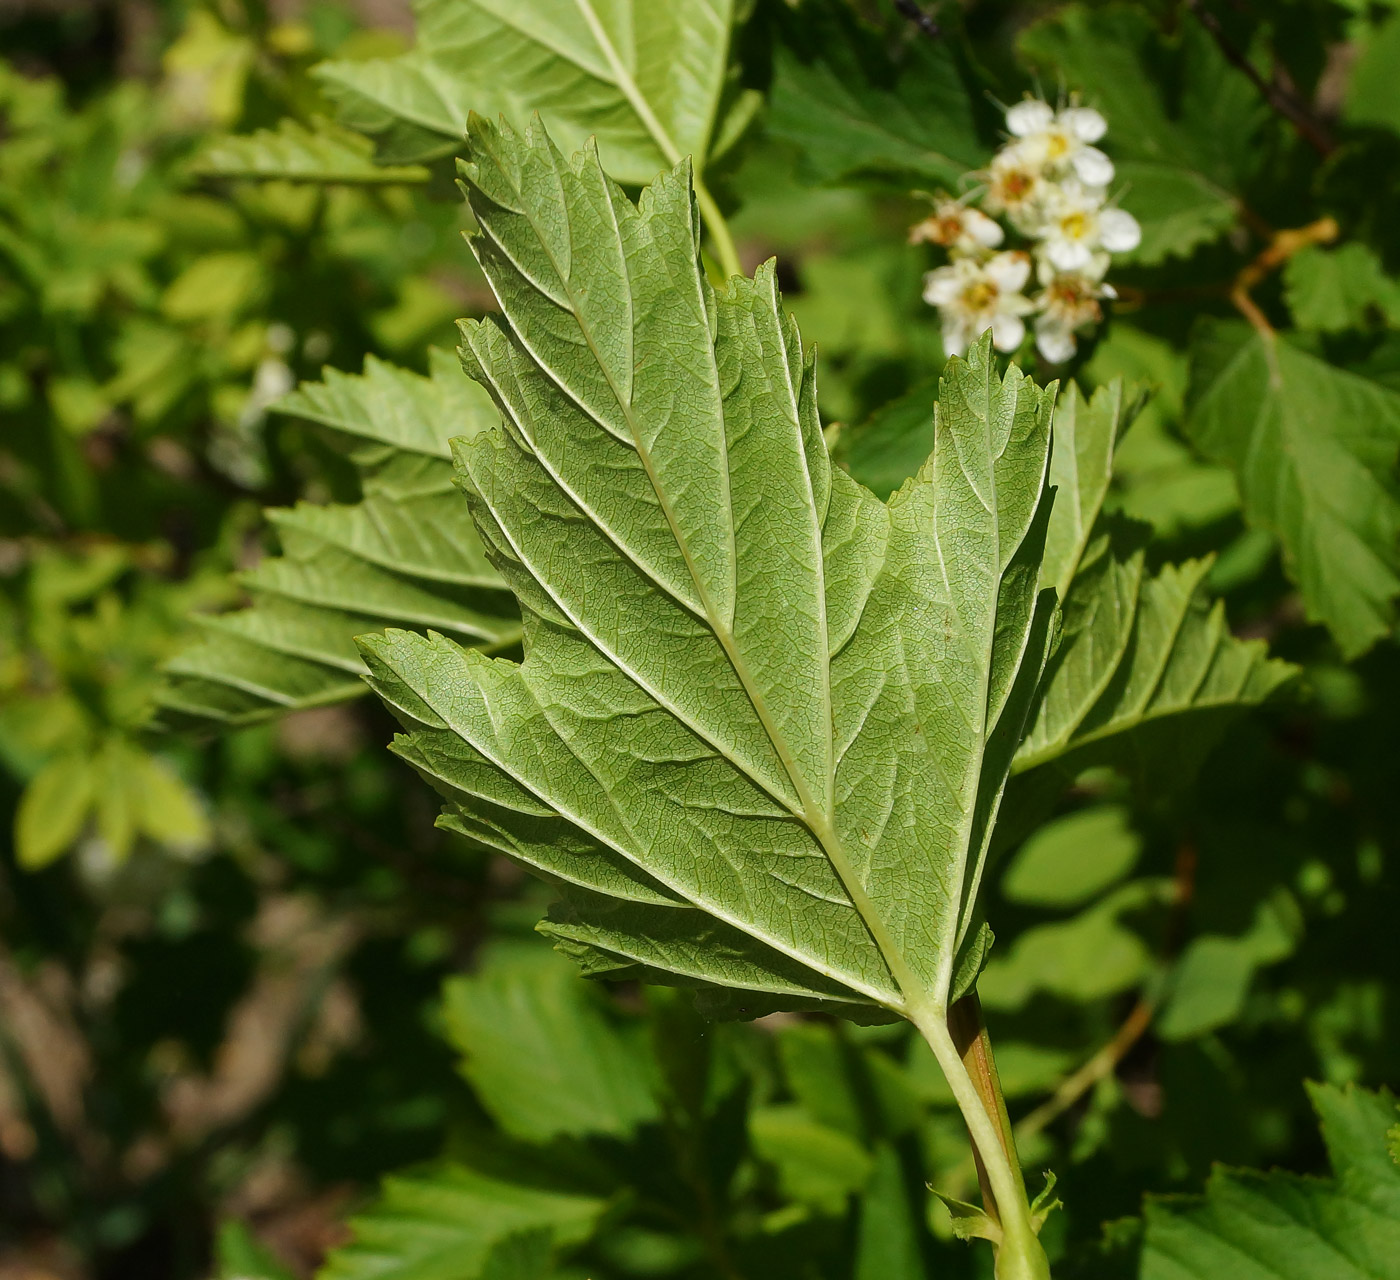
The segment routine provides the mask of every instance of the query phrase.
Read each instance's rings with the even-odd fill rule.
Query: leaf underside
[[[418,0],[416,48],[395,58],[322,63],[315,71],[325,90],[338,103],[344,123],[377,138],[381,160],[398,163],[429,160],[459,152],[469,111],[521,120],[538,110],[557,139],[571,150],[593,137],[616,179],[640,185],[687,153],[702,164],[734,141],[754,115],[758,95],[741,89],[729,61],[730,32],[735,20],[735,0],[612,0]]]
[[[986,342],[946,372],[929,463],[886,506],[829,463],[816,414],[812,361],[780,306],[771,265],[715,293],[699,268],[696,213],[684,166],[655,180],[634,207],[588,151],[567,163],[537,126],[522,137],[473,117],[465,189],[482,232],[473,245],[504,315],[463,326],[465,368],[491,391],[505,424],[456,445],[461,481],[491,557],[522,603],[526,661],[489,660],[442,636],[395,632],[363,642],[373,685],[409,729],[396,748],[452,800],[450,824],[559,883],[565,899],[544,927],[590,969],[756,995],[760,1003],[904,1009],[948,1000],[960,949],[986,946],[974,927],[975,890],[996,809],[1049,649],[1054,594],[1039,587],[1048,502],[1049,397],[1014,370],[999,378]]]
[[[353,637],[390,626],[432,627],[467,643],[501,649],[519,641],[519,615],[502,579],[487,558],[469,514],[454,487],[447,438],[479,429],[496,416],[493,406],[444,353],[434,353],[431,378],[424,378],[370,358],[361,377],[327,370],[323,384],[304,384],[278,407],[356,443],[363,495],[357,504],[322,506],[308,504],[268,513],[282,543],[282,555],[265,559],[241,578],[254,603],[240,611],[200,618],[206,636],[167,664],[161,716],[167,723],[230,729],[296,710],[339,702],[363,695],[365,669]]]

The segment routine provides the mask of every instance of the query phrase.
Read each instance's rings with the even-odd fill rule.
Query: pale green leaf
[[[1044,826],[1022,845],[1002,877],[1002,892],[1010,901],[1043,906],[1074,906],[1086,902],[1129,873],[1141,853],[1141,840],[1130,826],[1128,810],[1119,805],[1100,805],[1069,814]]]
[[[738,90],[729,62],[737,6],[734,0],[525,0],[418,0],[416,48],[395,58],[321,64],[315,71],[327,93],[339,103],[345,124],[379,138],[383,159],[412,162],[450,154],[460,148],[470,112],[522,120],[538,111],[560,144],[572,149],[594,136],[610,172],[621,181],[640,184],[688,154],[700,169],[721,145],[731,144],[755,110],[756,96]]]
[[[428,170],[418,166],[390,166],[375,164],[372,144],[364,136],[321,122],[311,129],[287,117],[274,129],[263,129],[247,135],[228,135],[212,139],[204,145],[192,163],[192,171],[202,176],[266,180],[363,185],[423,183],[428,179]]]
[[[1098,903],[1068,920],[1035,926],[1020,934],[1007,952],[991,957],[977,985],[983,1004],[992,1009],[1013,1010],[1023,1008],[1038,991],[1079,1003],[1105,998],[1133,988],[1145,977],[1152,958],[1146,943],[1120,920],[1123,915],[1161,900],[1171,889],[1146,880],[1126,883]]]
[[[883,1143],[875,1152],[873,1170],[860,1200],[854,1280],[924,1280],[927,1274],[921,1254],[923,1207],[921,1203],[911,1202],[901,1160],[894,1147]]]
[[[462,1056],[461,1067],[481,1101],[506,1132],[528,1141],[545,1142],[559,1135],[602,1134],[625,1138],[658,1115],[643,1045],[624,1028],[611,1025],[595,1002],[597,997],[572,968],[556,960],[546,965],[497,965],[476,976],[453,978],[444,988],[444,1014],[449,1040]]]
[[[1360,55],[1349,76],[1345,112],[1347,119],[1354,123],[1379,125],[1400,132],[1400,83],[1394,71],[1400,63],[1400,14],[1393,14],[1377,28],[1363,44]]]
[[[1351,242],[1332,250],[1310,245],[1288,259],[1283,270],[1285,300],[1299,328],[1332,333],[1366,326],[1374,316],[1400,327],[1400,283],[1386,275],[1379,257],[1366,244]]]
[[[1400,1276],[1400,1171],[1386,1153],[1386,1128],[1395,1121],[1396,1101],[1388,1092],[1372,1093],[1356,1088],[1312,1085],[1309,1093],[1320,1119],[1333,1173],[1332,1179],[1307,1178],[1280,1171],[1262,1173],[1216,1167],[1201,1196],[1149,1198],[1141,1275],[1145,1280],[1309,1280],[1397,1280]]]
[[[1212,745],[1217,733],[1243,707],[1263,702],[1296,674],[1292,665],[1268,658],[1264,642],[1238,640],[1230,633],[1220,601],[1212,605],[1203,587],[1212,562],[1202,559],[1164,567],[1155,577],[1144,576],[1142,549],[1132,550],[1132,532],[1109,531],[1092,544],[1065,602],[1062,640],[1047,675],[1046,691],[1035,721],[1016,756],[1015,769],[1019,774],[1052,762],[1069,775],[1093,763],[1114,763],[1143,779],[1160,778],[1163,764],[1182,774]]]
[[[390,625],[432,628],[490,648],[510,647],[520,639],[519,617],[502,578],[490,563],[465,503],[453,485],[447,442],[452,435],[468,436],[497,420],[495,406],[449,357],[434,351],[426,378],[370,358],[359,377],[328,370],[324,382],[304,384],[280,403],[283,411],[322,425],[360,448],[356,455],[362,478],[362,500],[352,505],[299,506],[267,513],[282,542],[282,555],[266,559],[241,578],[255,603],[245,610],[199,618],[207,637],[169,662],[161,700],[165,720],[229,727],[308,707],[343,701],[363,694],[364,667],[352,638]]]
[[[1287,572],[1300,588],[1309,619],[1327,624],[1344,656],[1357,657],[1393,628],[1400,585],[1400,394],[1308,354],[1281,336],[1268,339],[1243,323],[1203,323],[1193,343],[1191,401],[1186,429],[1203,453],[1235,470],[1249,522],[1279,538]]]
[[[812,1207],[819,1212],[833,1216],[844,1214],[849,1196],[861,1190],[872,1172],[872,1156],[854,1139],[811,1118],[802,1108],[791,1104],[754,1108],[749,1117],[750,1139],[757,1156],[776,1167],[781,1193],[787,1198]]]
[[[524,138],[474,119],[466,190],[483,234],[473,243],[504,316],[464,326],[464,361],[496,398],[506,425],[458,444],[462,481],[487,546],[526,612],[526,662],[489,661],[443,637],[397,632],[364,642],[374,685],[410,730],[399,749],[457,803],[458,822],[565,887],[565,901],[546,926],[595,972],[624,972],[841,1008],[947,1002],[962,949],[974,949],[976,888],[1006,772],[1035,695],[1049,642],[1051,595],[1037,591],[1048,502],[1049,398],[1016,372],[998,377],[987,341],[945,374],[929,464],[885,506],[830,464],[817,421],[811,361],[780,307],[770,267],[715,294],[697,263],[698,224],[683,170],[658,178],[634,208],[587,152],[567,164],[537,128]]]
[[[487,1266],[504,1267],[505,1259],[491,1257],[498,1245],[522,1233],[548,1229],[557,1245],[574,1244],[590,1235],[606,1205],[601,1199],[536,1185],[506,1181],[460,1165],[448,1165],[418,1173],[391,1177],[385,1180],[380,1198],[368,1210],[350,1221],[352,1241],[331,1253],[319,1280],[471,1280],[490,1275]]]
[[[776,50],[767,124],[769,134],[798,148],[803,176],[816,183],[846,182],[863,178],[898,184],[921,183],[955,188],[964,173],[983,163],[987,155],[974,126],[970,95],[949,42],[918,39],[895,45],[861,24],[840,5],[806,5],[787,18]]]
[[[133,750],[128,766],[130,771],[129,784],[134,795],[135,825],[140,832],[160,844],[177,851],[194,852],[207,847],[211,838],[210,824],[201,801],[164,762],[144,752]]]
[[[15,848],[18,864],[30,870],[37,870],[61,856],[81,834],[92,808],[96,782],[92,761],[85,755],[63,755],[50,760],[29,782],[21,795],[15,818]]]

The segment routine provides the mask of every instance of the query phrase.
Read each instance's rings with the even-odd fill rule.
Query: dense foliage
[[[13,834],[0,867],[0,1275],[117,1280],[450,1280],[1020,1277],[1400,1277],[1400,966],[1393,783],[1400,541],[1400,9],[1359,0],[1025,4],[790,0],[419,0],[415,8],[224,1],[7,12],[0,24],[0,780]]]

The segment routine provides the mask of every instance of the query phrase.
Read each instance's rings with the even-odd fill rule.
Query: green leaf
[[[198,175],[228,178],[361,185],[394,184],[415,184],[427,181],[429,171],[419,166],[387,166],[374,163],[372,143],[361,135],[319,121],[312,130],[289,118],[281,120],[276,129],[262,129],[248,135],[229,135],[208,140],[190,165]]]
[[[219,1280],[292,1280],[292,1276],[255,1237],[247,1225],[242,1221],[231,1219],[223,1222],[219,1227],[215,1249]]]
[[[739,89],[729,60],[737,7],[735,0],[677,0],[664,4],[635,0],[417,0],[417,47],[396,58],[322,63],[315,71],[327,93],[338,102],[346,125],[379,138],[382,158],[393,162],[421,161],[459,150],[470,112],[521,120],[538,111],[555,137],[572,150],[594,136],[609,170],[618,180],[640,185],[689,154],[699,171],[721,146],[732,143],[757,108],[757,95]]]
[[[1400,64],[1400,14],[1392,14],[1365,42],[1359,57],[1350,74],[1345,107],[1346,118],[1352,123],[1379,125],[1400,132],[1400,86],[1395,75],[1395,67]]]
[[[845,1212],[849,1197],[862,1189],[871,1175],[873,1164],[870,1154],[852,1137],[812,1119],[802,1108],[791,1104],[756,1108],[749,1117],[750,1139],[759,1157],[775,1166],[782,1195],[828,1215],[837,1217]]]
[[[906,1187],[905,1175],[897,1151],[887,1143],[876,1149],[873,1170],[860,1200],[854,1280],[925,1280],[926,1272],[920,1252],[920,1240],[923,1215],[921,1205],[911,1203]]]
[[[1010,901],[1041,906],[1075,906],[1090,900],[1131,871],[1141,853],[1141,841],[1130,825],[1128,810],[1119,805],[1102,805],[1072,813],[1040,828],[1020,849],[1002,877],[1002,892]]]
[[[987,1008],[1014,1011],[1023,1008],[1038,990],[1078,1003],[1097,1000],[1131,989],[1143,979],[1151,962],[1151,952],[1139,936],[1120,921],[1122,916],[1159,900],[1164,890],[1152,881],[1133,881],[1122,886],[1099,903],[1068,920],[1035,926],[1020,934],[1011,948],[989,960],[977,987]]]
[[[485,1107],[509,1134],[527,1141],[545,1142],[557,1136],[597,1134],[626,1137],[659,1115],[642,1042],[605,1018],[592,992],[569,965],[497,964],[478,976],[453,978],[444,987],[444,1016],[450,1041],[463,1056],[461,1067]]]
[[[770,267],[715,294],[698,268],[695,209],[683,169],[656,180],[636,208],[605,178],[593,152],[567,163],[537,128],[523,138],[474,118],[466,192],[483,233],[472,244],[502,306],[503,319],[463,324],[465,365],[492,390],[507,425],[458,444],[462,482],[487,544],[526,612],[526,662],[487,661],[444,638],[397,632],[364,642],[374,685],[410,730],[399,749],[452,797],[486,840],[565,886],[565,902],[545,928],[600,971],[757,992],[793,1004],[872,1005],[903,1013],[947,1002],[960,949],[973,943],[976,888],[998,799],[1045,661],[1053,602],[1036,590],[1048,505],[1049,397],[1015,371],[999,378],[987,342],[947,369],[927,467],[885,507],[829,463],[817,421],[811,362],[781,310]]]
[[[1014,763],[1018,775],[1051,763],[1069,777],[1091,764],[1112,763],[1145,781],[1161,782],[1164,772],[1188,775],[1224,727],[1243,707],[1264,702],[1297,673],[1291,664],[1268,658],[1264,642],[1238,640],[1230,633],[1221,602],[1211,603],[1203,587],[1212,562],[1206,559],[1166,567],[1155,577],[1144,576],[1142,549],[1132,550],[1133,536],[1117,530],[1103,534],[1090,548],[1065,602],[1062,640],[1048,672],[1045,697]]]
[[[1216,1167],[1201,1196],[1149,1198],[1146,1210],[1146,1232],[1141,1274],[1144,1280],[1212,1280],[1222,1276],[1278,1280],[1393,1280],[1400,1275],[1400,1171],[1386,1153],[1386,1130],[1396,1116],[1395,1098],[1387,1092],[1371,1093],[1358,1088],[1311,1085],[1308,1090],[1319,1117],[1333,1173],[1332,1179],[1307,1178],[1280,1171],[1264,1173]]]
[[[1234,469],[1250,523],[1275,535],[1282,545],[1285,569],[1301,591],[1309,620],[1326,623],[1345,657],[1358,657],[1392,629],[1400,586],[1400,478],[1395,467],[1400,451],[1400,394],[1309,355],[1282,336],[1268,339],[1243,323],[1212,322],[1201,325],[1193,344],[1190,410],[1185,429],[1204,454]]]
[[[93,762],[85,755],[69,754],[53,758],[29,781],[20,799],[15,818],[15,850],[19,864],[29,870],[36,870],[56,860],[71,846],[81,833],[92,809],[95,789]]]
[[[798,148],[803,176],[815,183],[843,183],[866,177],[893,184],[928,183],[954,188],[965,172],[979,166],[987,157],[974,126],[970,96],[948,42],[922,39],[905,42],[892,59],[888,41],[850,15],[841,4],[807,4],[786,19],[775,54],[767,127],[769,134]]]
[[[304,384],[280,403],[283,411],[317,423],[358,445],[363,499],[354,505],[305,505],[267,513],[281,538],[283,555],[266,559],[241,578],[255,604],[237,612],[198,618],[207,637],[166,663],[167,683],[160,696],[164,720],[230,728],[294,710],[352,699],[364,693],[363,667],[353,637],[391,625],[433,628],[490,648],[510,647],[520,639],[519,617],[453,483],[446,439],[479,431],[497,418],[494,406],[449,358],[436,351],[426,378],[370,358],[359,377],[327,370],[323,383]]]
[[[1372,311],[1389,324],[1400,326],[1400,283],[1388,277],[1378,256],[1365,244],[1351,242],[1332,250],[1310,245],[1288,259],[1283,271],[1285,299],[1299,328],[1331,333],[1367,326]]]
[[[1044,580],[1063,597],[1061,639],[1047,673],[1044,696],[1012,768],[1019,774],[1050,764],[1069,776],[1091,763],[1112,763],[1161,785],[1162,770],[1184,776],[1211,745],[1217,730],[1242,707],[1263,701],[1294,673],[1287,664],[1268,660],[1263,643],[1238,641],[1228,632],[1222,604],[1211,605],[1203,588],[1210,560],[1189,561],[1148,577],[1144,568],[1145,529],[1104,513],[1116,441],[1137,414],[1143,399],[1115,380],[1087,401],[1071,386],[1056,413],[1051,480],[1058,487],[1048,535]]]
[[[1140,9],[1114,4],[1103,8],[1068,7],[1023,31],[1018,43],[1022,55],[1047,83],[1059,81],[1104,113],[1110,127],[1106,147],[1115,160],[1122,207],[1135,215],[1142,226],[1142,242],[1131,258],[1150,266],[1218,239],[1238,218],[1238,190],[1258,160],[1257,133],[1269,114],[1247,79],[1228,64],[1213,41],[1194,23],[1182,23],[1176,43],[1165,42]],[[1176,102],[1169,103],[1163,91],[1162,62],[1172,64],[1181,89]]]
[[[915,474],[927,459],[933,447],[933,422],[938,390],[937,383],[932,381],[920,385],[878,410],[865,423],[841,430],[834,452],[836,458],[857,481],[885,500]]]
[[[555,1243],[564,1247],[589,1237],[605,1207],[604,1201],[586,1196],[502,1180],[459,1165],[444,1165],[428,1171],[386,1178],[380,1198],[365,1212],[351,1220],[352,1241],[333,1252],[319,1275],[321,1280],[489,1280],[512,1275],[510,1253],[517,1249],[538,1250],[537,1243],[507,1245],[504,1257],[495,1248],[523,1233],[547,1229]]]

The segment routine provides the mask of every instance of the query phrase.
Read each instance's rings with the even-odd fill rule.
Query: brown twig
[[[1282,230],[1275,233],[1270,242],[1236,277],[1230,289],[1229,297],[1232,303],[1263,336],[1272,340],[1274,329],[1250,295],[1250,291],[1268,275],[1305,247],[1335,242],[1340,230],[1336,220],[1329,215],[1299,228]]]
[[[895,9],[912,22],[926,35],[934,39],[941,39],[942,31],[935,19],[913,0],[893,0]]]
[[[1274,111],[1290,123],[1298,134],[1324,158],[1334,152],[1336,144],[1329,133],[1285,87],[1273,81],[1266,81],[1245,55],[1229,39],[1218,20],[1205,6],[1202,0],[1185,0],[1186,6],[1214,41],[1227,61],[1247,77]]]

